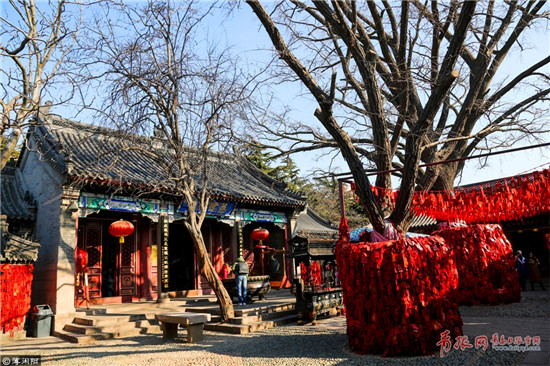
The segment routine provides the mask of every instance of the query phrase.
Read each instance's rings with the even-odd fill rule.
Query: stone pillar
[[[78,205],[79,191],[65,187],[61,198],[60,211],[60,224],[59,228],[60,232],[59,244],[57,250],[57,263],[56,304],[55,308],[56,314],[63,314],[75,312],[74,300],[75,292],[75,251],[77,243],[78,217]]]

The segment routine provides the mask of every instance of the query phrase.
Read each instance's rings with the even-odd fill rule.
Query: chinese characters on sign
[[[237,233],[238,249],[239,257],[243,256],[243,240],[242,227],[240,221],[237,221]]]
[[[162,291],[167,291],[169,287],[169,268],[168,245],[169,225],[169,221],[167,216],[161,216],[161,248],[160,252],[161,260],[161,277]]]
[[[443,357],[445,353],[449,352],[451,348],[463,350],[471,348],[486,350],[491,342],[492,349],[502,351],[516,351],[520,352],[533,351],[540,351],[541,340],[540,336],[519,336],[509,337],[495,333],[494,333],[489,341],[489,337],[483,335],[475,337],[474,344],[471,344],[467,336],[460,336],[456,337],[454,345],[450,336],[450,331],[448,330],[441,333],[440,338],[436,345],[440,347],[440,356]]]

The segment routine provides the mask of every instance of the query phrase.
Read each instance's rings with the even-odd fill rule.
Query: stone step
[[[295,303],[288,303],[286,304],[274,305],[265,307],[261,307],[246,309],[248,308],[240,309],[235,309],[236,316],[260,316],[258,315],[264,316],[268,314],[275,313],[279,313],[287,311],[294,310],[295,308]]]
[[[211,319],[210,322],[213,323],[221,322],[221,315],[211,315]]]
[[[219,306],[214,307],[208,306],[209,307],[203,306],[205,307],[202,306],[198,307],[193,307],[187,308],[183,311],[189,312],[208,313],[212,315],[213,316],[220,316],[221,314],[221,310],[220,312]]]
[[[234,312],[236,317],[254,316],[258,316],[267,314],[272,313],[277,313],[285,311],[294,310],[295,308],[295,303],[285,303],[287,304],[272,305],[270,306],[250,308],[245,308],[234,306]],[[219,315],[221,314],[219,306],[211,307],[213,306],[199,306],[185,309],[185,311],[190,312],[194,312],[209,313],[212,315]],[[255,304],[256,306],[259,304]]]
[[[141,313],[142,314],[137,314],[102,316],[78,316],[74,318],[73,323],[84,325],[95,326],[111,325],[114,323],[121,323],[142,320],[147,320],[150,315]]]
[[[297,313],[294,307],[290,308],[292,309],[285,310],[281,310],[276,312],[268,312],[261,314],[262,321],[263,320],[267,320],[276,318],[280,318],[288,316],[297,316]]]
[[[244,334],[251,333],[271,328],[293,322],[297,321],[298,318],[296,314],[292,314],[270,319],[272,320],[265,320],[248,324],[222,323],[209,323],[205,324],[205,330],[224,333],[235,334]]]
[[[234,334],[244,334],[249,333],[249,325],[236,324],[226,323],[205,323],[204,330],[223,333]]]
[[[68,332],[82,334],[107,333],[118,332],[122,330],[138,328],[152,328],[156,327],[160,332],[160,328],[157,321],[147,319],[145,320],[140,320],[132,322],[119,322],[108,325],[100,326],[77,324],[79,323],[66,324],[63,329]]]
[[[123,330],[112,332],[101,333],[87,334],[80,334],[69,332],[63,330],[54,332],[55,336],[66,340],[73,343],[87,343],[94,342],[107,339],[132,337],[144,334],[162,333],[157,325],[155,330],[155,327],[135,328]]]
[[[185,311],[184,308],[188,306],[197,306],[202,304],[205,306],[211,306],[216,304],[216,298],[200,298],[187,298],[179,299],[163,303],[149,302],[135,303],[112,304],[101,306],[103,305],[95,305],[89,309],[80,308],[76,311],[89,315],[98,315],[115,314],[128,312],[145,311],[149,312],[152,311]]]
[[[240,317],[236,317],[229,319],[230,323],[235,324],[240,324],[244,325],[248,324],[255,323],[262,321],[262,317],[260,316],[238,316]]]
[[[234,324],[249,324],[272,319],[279,318],[292,315],[296,315],[296,309],[291,309],[287,310],[275,312],[266,312],[259,315],[254,315],[240,316],[230,319],[230,322]]]
[[[273,320],[275,326],[280,326],[291,323],[296,322],[297,322],[298,318],[297,314],[296,313],[292,313],[294,314],[288,315],[274,319]]]

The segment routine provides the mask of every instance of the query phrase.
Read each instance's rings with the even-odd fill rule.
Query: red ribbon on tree
[[[413,209],[417,215],[425,215],[441,221],[472,223],[495,223],[518,220],[550,212],[550,171],[546,169],[517,177],[513,177],[494,182],[490,185],[481,185],[472,187],[460,188],[450,191],[416,191],[413,198]],[[379,187],[373,187],[373,192],[383,206],[394,207],[398,191],[389,190]]]
[[[443,331],[449,330],[453,337],[462,335],[462,323],[455,298],[458,285],[458,273],[452,249],[439,236],[421,237],[374,243],[350,243],[347,221],[344,217],[340,226],[340,239],[336,248],[336,254],[343,291],[346,310],[348,341],[351,349],[355,352],[381,354],[385,356],[410,355],[425,355],[434,353],[437,349],[437,344]]]
[[[520,301],[521,294],[518,275],[514,268],[514,259],[512,247],[505,235],[500,225],[473,225],[466,227],[449,227],[431,234],[443,237],[448,245],[453,249],[459,274],[459,283],[457,295],[457,301],[462,305],[469,305],[486,304],[493,305]]]

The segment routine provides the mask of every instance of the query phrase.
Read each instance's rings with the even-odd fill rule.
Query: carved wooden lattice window
[[[121,250],[121,265],[124,266],[132,266],[133,264],[134,247],[133,242],[126,242],[122,245]]]
[[[87,233],[87,239],[88,263],[88,267],[95,267],[101,265],[101,252],[100,248],[101,242],[101,233],[100,229],[95,228],[91,228]]]

